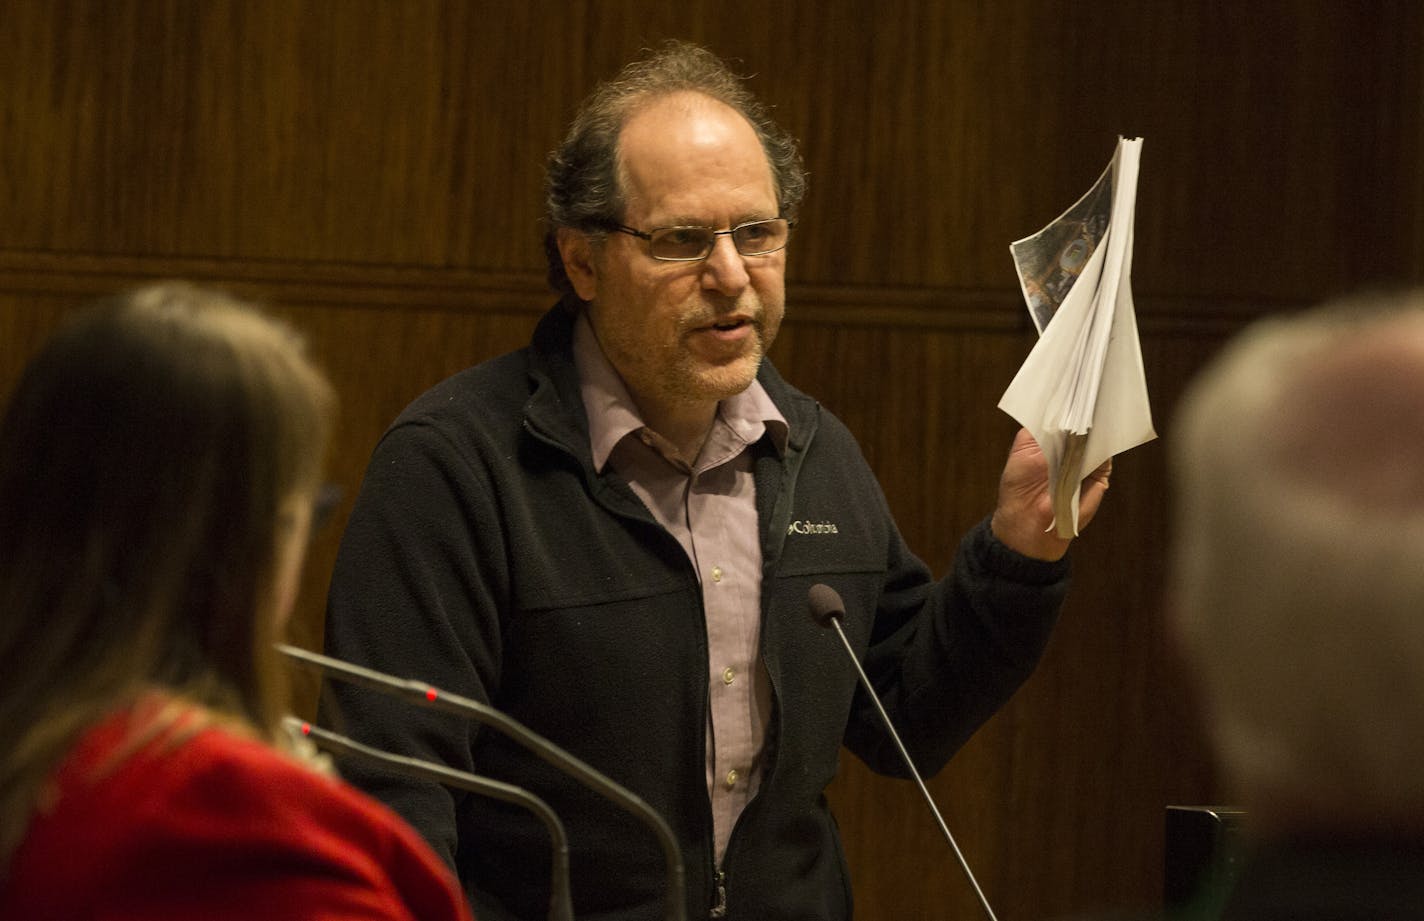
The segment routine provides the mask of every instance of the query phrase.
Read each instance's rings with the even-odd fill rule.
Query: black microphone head
[[[821,583],[817,583],[810,587],[808,594],[808,605],[811,616],[821,627],[830,627],[833,621],[844,616],[845,612],[844,604],[840,596],[833,588]]]

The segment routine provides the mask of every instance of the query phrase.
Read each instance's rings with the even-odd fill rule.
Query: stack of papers
[[[1141,138],[1120,139],[1113,158],[1093,187],[1061,216],[1034,235],[1010,244],[1027,307],[1041,336],[998,405],[1032,433],[1047,458],[1056,533],[1067,538],[1078,534],[1078,500],[1082,479],[1109,458],[1157,437],[1153,428],[1130,283],[1134,216]]]

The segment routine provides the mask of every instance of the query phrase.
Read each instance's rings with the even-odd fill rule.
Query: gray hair
[[[1248,804],[1277,803],[1299,822],[1302,814],[1383,822],[1424,811],[1424,565],[1424,292],[1400,296],[1360,298],[1296,316],[1260,321],[1230,344],[1186,392],[1169,442],[1177,491],[1172,580],[1175,626],[1198,679],[1221,766]]]
[[[675,39],[647,58],[628,64],[614,80],[603,83],[584,101],[560,146],[549,155],[546,174],[546,252],[549,284],[567,299],[577,299],[559,253],[556,237],[559,228],[567,227],[598,235],[619,221],[625,206],[620,178],[618,151],[621,131],[629,118],[649,102],[677,92],[692,91],[726,104],[747,119],[760,141],[772,173],[781,217],[794,218],[806,190],[807,178],[796,140],[772,121],[767,110],[720,59],[704,48]]]

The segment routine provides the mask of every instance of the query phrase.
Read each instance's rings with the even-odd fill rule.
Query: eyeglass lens
[[[742,224],[728,231],[718,231],[702,227],[681,227],[665,228],[653,231],[649,242],[651,254],[656,258],[675,260],[693,260],[702,258],[711,253],[718,235],[730,235],[737,252],[745,256],[765,255],[783,248],[789,238],[789,221],[779,218]]]

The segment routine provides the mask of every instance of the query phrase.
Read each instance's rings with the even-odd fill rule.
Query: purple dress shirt
[[[747,448],[769,433],[778,450],[784,451],[789,430],[786,421],[757,380],[742,393],[721,402],[712,428],[697,458],[689,462],[666,439],[646,427],[620,376],[603,353],[586,317],[580,317],[575,329],[574,354],[589,426],[593,461],[599,472],[608,466],[627,481],[658,522],[680,542],[698,576],[704,603],[709,657],[706,776],[714,827],[715,851],[719,865],[736,818],[755,794],[761,777],[761,755],[771,708],[769,680],[759,654],[761,573],[762,566],[751,455]],[[693,612],[669,611],[667,616],[691,616]]]

